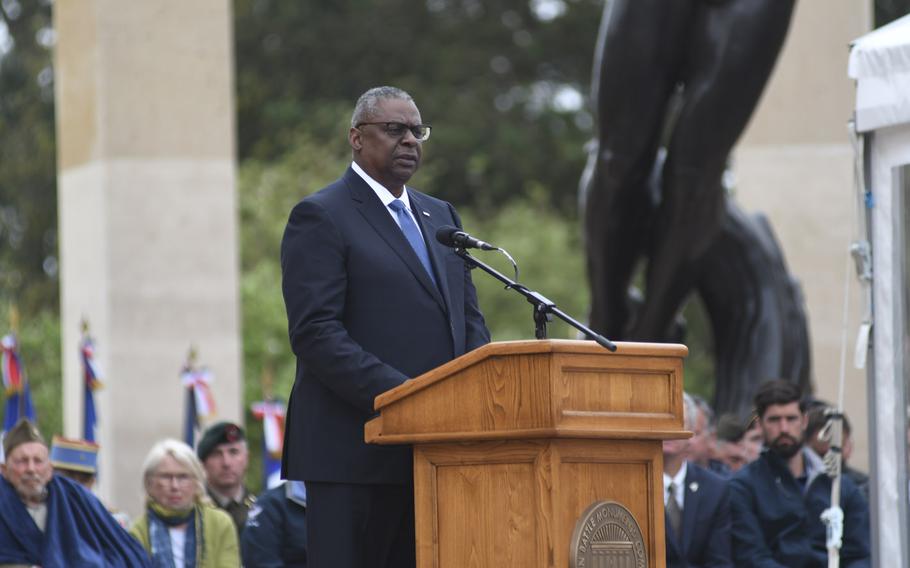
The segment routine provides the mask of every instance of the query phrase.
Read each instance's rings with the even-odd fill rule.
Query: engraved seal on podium
[[[591,504],[579,518],[575,526],[570,543],[570,568],[648,568],[648,559],[645,552],[644,541],[640,526],[630,511],[620,503],[609,501],[598,501]]]

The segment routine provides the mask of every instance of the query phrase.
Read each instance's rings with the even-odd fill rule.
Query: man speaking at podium
[[[490,336],[478,307],[475,289],[463,260],[433,239],[438,227],[462,224],[452,205],[404,186],[419,167],[423,144],[431,135],[410,95],[394,87],[376,87],[363,94],[356,103],[348,136],[354,161],[340,179],[297,204],[291,212],[281,247],[282,287],[289,323],[290,344],[297,359],[296,381],[288,403],[282,472],[284,478],[305,481],[308,495],[308,563],[313,568],[401,568],[415,565],[412,453],[410,447],[366,445],[363,426],[374,414],[374,397],[489,341]]]

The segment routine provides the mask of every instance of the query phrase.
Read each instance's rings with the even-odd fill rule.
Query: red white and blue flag
[[[282,403],[275,400],[255,402],[251,408],[254,417],[262,421],[263,427],[263,476],[267,488],[276,487],[281,481],[280,474],[285,418],[285,407]]]
[[[84,332],[80,348],[80,354],[83,368],[84,390],[83,439],[90,442],[95,442],[97,416],[94,398],[94,392],[103,386],[100,380],[102,375],[95,359],[95,351],[94,342],[87,332]]]
[[[24,417],[36,422],[36,415],[31,397],[29,383],[19,356],[18,343],[15,335],[11,333],[0,339],[0,373],[6,395],[6,400],[3,427],[3,432],[11,429],[19,419]]]
[[[191,362],[186,365],[181,373],[181,381],[186,393],[186,408],[184,440],[190,447],[195,447],[195,433],[202,428],[202,421],[215,415],[216,411],[214,399],[210,390],[210,386],[214,378],[213,374],[205,367],[195,368]]]

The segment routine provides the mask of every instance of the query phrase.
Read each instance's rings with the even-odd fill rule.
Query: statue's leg
[[[758,101],[785,38],[793,7],[793,0],[734,0],[714,5],[702,3],[695,21],[691,38],[684,99],[668,149],[668,155],[663,174],[662,201],[655,221],[653,246],[648,267],[646,302],[633,328],[632,339],[659,341],[697,279],[699,261],[718,232],[724,212],[724,197],[720,180],[728,154],[747,123]]]
[[[645,249],[655,205],[647,186],[658,146],[667,103],[678,81],[685,31],[692,21],[694,0],[611,0],[605,9],[595,61],[594,97],[597,104],[599,138],[591,155],[582,183],[588,276],[592,295],[590,326],[610,337],[621,338],[627,318],[627,291],[636,262]]]

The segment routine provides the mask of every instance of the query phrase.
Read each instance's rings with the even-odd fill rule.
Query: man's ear
[[[349,131],[349,143],[354,151],[360,151],[363,145],[362,140],[362,133],[358,128],[351,127]]]

